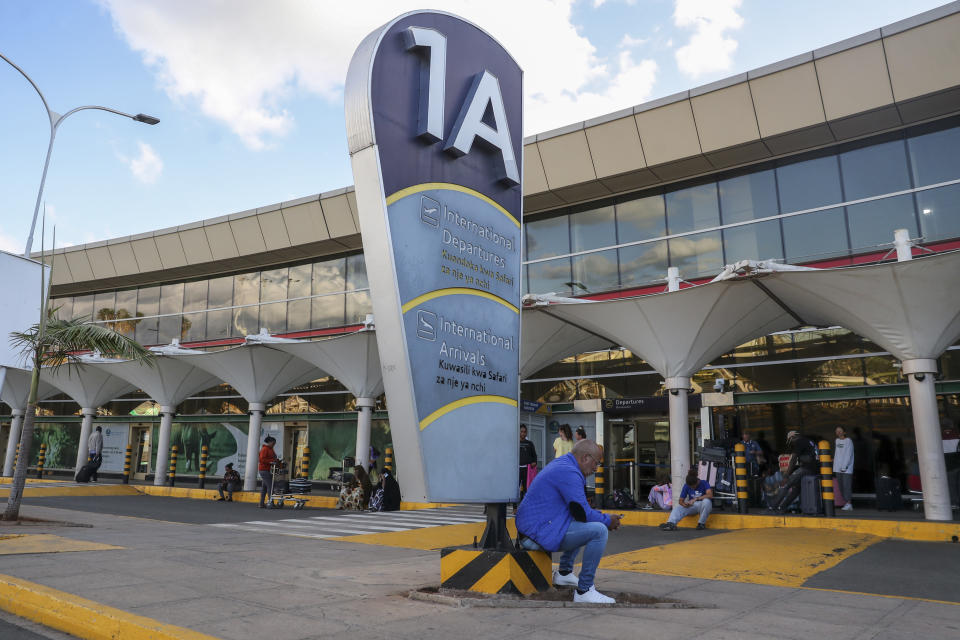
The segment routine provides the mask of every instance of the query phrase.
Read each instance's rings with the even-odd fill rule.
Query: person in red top
[[[265,500],[272,490],[273,478],[271,471],[271,464],[278,461],[278,458],[274,451],[274,447],[276,443],[276,439],[271,436],[267,436],[259,453],[258,473],[261,480],[261,490],[259,504],[259,508],[274,508],[273,504],[265,505]]]

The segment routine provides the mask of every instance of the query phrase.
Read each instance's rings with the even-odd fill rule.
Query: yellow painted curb
[[[880,537],[919,541],[931,541],[936,542],[951,541],[953,536],[960,536],[960,522],[905,521],[791,516],[728,514],[714,513],[709,517],[708,528],[728,530],[770,528],[825,529],[874,535]],[[642,526],[658,526],[667,520],[668,512],[662,511],[633,511],[603,510],[607,513],[618,513],[624,516],[621,521],[624,525]],[[680,522],[679,527],[696,527],[696,518],[686,518]]]
[[[219,640],[212,636],[123,611],[41,585],[0,573],[0,608],[14,614],[87,640]]]
[[[100,496],[137,495],[136,489],[129,485],[95,484],[87,486],[25,486],[24,491],[24,497],[55,497],[78,496]],[[0,498],[5,498],[9,496],[9,489],[3,488],[0,492]]]
[[[0,536],[0,555],[17,555],[26,554],[113,550],[119,550],[125,547],[100,543],[78,540],[47,534],[21,534],[10,536]]]

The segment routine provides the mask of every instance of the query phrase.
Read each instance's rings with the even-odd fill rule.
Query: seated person
[[[218,501],[232,501],[232,496],[234,492],[240,490],[242,485],[239,473],[233,469],[233,463],[227,463],[225,466],[225,472],[221,481],[218,485],[219,496]],[[226,499],[224,495],[225,488],[227,492]]]
[[[787,510],[794,501],[800,497],[803,476],[819,474],[816,446],[809,438],[801,436],[797,430],[790,430],[787,436],[787,444],[791,447],[792,452],[786,473],[786,478],[781,489],[770,501],[770,510],[781,513]]]
[[[372,489],[367,474],[361,464],[354,467],[354,476],[350,483],[346,485],[342,488],[336,508],[340,509],[361,511],[366,509],[368,505]]]
[[[652,507],[667,511],[671,510],[673,505],[672,500],[672,489],[669,477],[662,473],[657,479],[657,483],[650,491],[648,495],[648,502]]]
[[[696,529],[701,530],[706,528],[706,522],[712,510],[712,504],[713,490],[705,480],[700,480],[695,469],[691,469],[688,473],[677,504],[673,508],[667,522],[660,524],[661,530],[675,530],[679,521],[685,517],[694,513],[700,514]]]
[[[397,482],[393,477],[389,470],[385,469],[381,475],[380,485],[371,497],[369,511],[395,511],[400,509],[401,497],[399,486]]]
[[[516,520],[520,548],[528,550],[562,551],[558,571],[553,572],[554,585],[575,587],[573,601],[612,604],[615,600],[598,592],[594,585],[594,576],[606,545],[609,531],[620,527],[619,515],[609,515],[593,509],[587,502],[584,491],[585,477],[595,472],[602,455],[597,443],[585,439],[574,444],[571,451],[553,460],[540,472],[518,508]],[[574,560],[582,548],[583,552],[581,573],[579,577],[572,572]]]
[[[763,493],[762,500],[764,505],[769,509],[773,499],[782,486],[783,482],[783,475],[777,467],[767,467],[765,470],[761,488]]]

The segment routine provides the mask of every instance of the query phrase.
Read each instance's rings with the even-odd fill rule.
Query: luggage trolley
[[[272,483],[269,492],[269,499],[271,504],[276,508],[283,508],[286,502],[292,502],[294,511],[303,509],[307,499],[302,494],[309,492],[309,487],[298,484],[299,491],[295,493],[290,490],[288,478],[288,470],[285,464],[279,461],[271,464]]]
[[[735,509],[738,504],[734,471],[735,467],[733,453],[722,447],[704,446],[700,452],[700,461],[698,469],[698,475],[702,480],[706,480],[714,490],[714,503],[722,509],[728,503]]]

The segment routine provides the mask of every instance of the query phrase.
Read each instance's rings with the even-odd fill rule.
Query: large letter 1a
[[[422,27],[410,27],[403,33],[407,51],[415,50],[421,54],[422,60],[420,71],[419,109],[417,128],[417,135],[432,143],[443,139],[444,127],[444,117],[446,66],[446,37],[436,30]]]
[[[462,156],[469,153],[476,138],[480,138],[488,146],[499,151],[501,159],[500,181],[512,186],[520,184],[520,178],[499,83],[496,77],[487,70],[476,75],[451,133],[451,139],[443,149],[455,156]],[[494,128],[483,122],[483,117],[489,105],[492,113]]]

